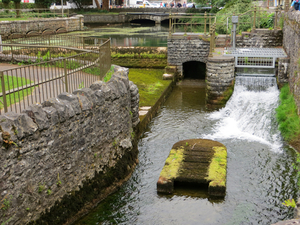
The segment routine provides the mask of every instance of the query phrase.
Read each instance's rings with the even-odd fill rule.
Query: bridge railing
[[[110,41],[109,39],[101,44],[95,45],[93,49],[83,49],[72,47],[68,47],[41,45],[9,44],[0,44],[2,51],[0,54],[0,60],[11,60],[19,62],[22,66],[11,69],[0,71],[0,81],[1,85],[0,96],[0,113],[11,111],[20,112],[29,105],[39,103],[56,96],[63,92],[67,92],[71,93],[75,90],[85,87],[89,87],[94,81],[101,80],[111,67],[110,46]],[[24,66],[27,63],[31,64]]]
[[[212,24],[216,22],[216,18],[215,14],[211,14],[204,12],[206,13],[192,14],[172,14],[172,12],[169,16],[169,36],[170,38],[173,33],[182,32],[183,32],[185,36],[188,33],[203,33],[206,35],[209,31],[210,27],[211,28]]]

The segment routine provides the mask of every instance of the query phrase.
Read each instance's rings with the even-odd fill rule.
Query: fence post
[[[169,38],[171,38],[172,28],[172,16],[170,11],[169,16]]]
[[[254,6],[254,12],[253,21],[253,25],[252,29],[255,30],[256,28],[256,6]]]
[[[7,109],[7,101],[6,97],[5,84],[3,72],[2,71],[0,72],[1,82],[2,89],[3,101],[4,108],[5,114],[8,110]]]
[[[215,35],[216,25],[214,22],[213,27],[213,36],[212,34],[213,38],[212,47],[212,52],[214,52],[215,48]]]
[[[64,69],[65,83],[66,92],[68,92],[68,83],[67,72],[66,63],[66,59],[62,60],[64,61]]]
[[[210,37],[210,45],[209,56],[207,57],[212,57],[213,56],[212,53],[212,47],[213,43],[212,45],[213,39],[213,37],[212,32],[213,34],[212,29],[213,29],[211,26],[209,31]]]
[[[206,35],[206,21],[207,17],[207,13],[205,10],[204,19],[204,35]]]
[[[277,21],[279,8],[277,7],[276,6],[275,15],[274,28],[276,31],[277,27]]]

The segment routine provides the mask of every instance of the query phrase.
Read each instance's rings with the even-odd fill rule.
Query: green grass
[[[129,70],[129,79],[134,82],[137,86],[139,90],[140,98],[140,106],[153,106],[163,92],[171,82],[170,80],[162,80],[162,76],[165,70],[161,69],[135,69],[133,68]]]
[[[110,70],[108,71],[103,79],[104,82],[108,82],[111,78],[111,77],[114,72],[114,66],[111,66]]]
[[[15,77],[13,76],[6,76],[4,77],[5,85],[5,90],[8,90],[26,85],[31,83],[34,82],[28,79]],[[6,95],[7,102],[7,106],[9,106],[12,104],[22,101],[26,96],[31,94],[34,88],[35,87],[33,87],[18,92]],[[4,108],[3,101],[3,97],[1,97],[0,100],[0,109]],[[2,86],[2,84],[0,80],[1,88]],[[2,92],[2,88],[1,91],[0,92]]]
[[[290,92],[289,87],[287,84],[281,88],[280,97],[279,95],[280,100],[280,104],[276,110],[276,118],[279,124],[279,129],[281,133],[281,134],[286,141],[292,141],[296,139],[300,133],[300,121],[299,117],[297,113],[297,107],[293,96]]]

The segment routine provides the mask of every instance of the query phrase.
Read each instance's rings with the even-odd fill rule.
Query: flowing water
[[[268,224],[293,217],[293,210],[281,205],[284,200],[297,197],[296,173],[291,165],[295,162],[295,151],[283,143],[274,118],[275,108],[278,103],[279,90],[277,90],[275,78],[259,78],[260,80],[249,78],[237,77],[234,93],[224,108],[218,111],[210,112],[205,109],[205,89],[203,81],[200,85],[177,86],[173,91],[167,101],[152,121],[144,134],[139,141],[139,164],[129,181],[125,183],[118,192],[110,196],[86,217],[76,224],[177,224],[224,224]],[[159,195],[156,191],[156,183],[162,168],[173,144],[178,141],[193,138],[206,138],[213,139],[222,143],[227,147],[228,153],[227,178],[227,191],[224,199],[210,199],[206,190],[176,188],[174,195]]]

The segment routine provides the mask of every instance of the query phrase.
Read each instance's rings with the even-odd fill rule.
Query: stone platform
[[[208,186],[209,195],[214,196],[225,196],[226,188],[226,177],[227,155],[226,147],[222,144],[215,141],[204,139],[191,139],[178,142],[174,144],[167,159],[166,160],[165,165],[161,172],[157,185],[157,193],[172,194],[174,189],[174,182],[177,182],[181,184],[204,186]]]

